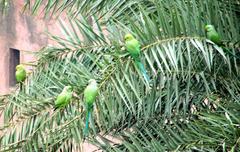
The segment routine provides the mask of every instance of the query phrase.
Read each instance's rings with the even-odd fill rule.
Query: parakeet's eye
[[[24,66],[21,64],[20,64],[16,66],[16,70],[20,69],[18,70],[23,69],[24,69]]]
[[[214,29],[214,26],[212,25],[206,25],[205,27],[205,31],[210,31]]]
[[[22,66],[18,65],[16,66],[16,70],[21,69],[21,67]]]
[[[133,37],[131,34],[126,34],[124,39],[126,40],[130,40],[134,38]]]

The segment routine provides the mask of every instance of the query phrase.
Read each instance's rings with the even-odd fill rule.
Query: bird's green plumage
[[[139,42],[137,42],[139,41],[135,39],[132,35],[128,34],[125,36],[125,45],[127,50],[130,54],[134,60],[140,61],[140,55],[141,51]]]
[[[207,36],[207,38],[213,42],[218,45],[222,45],[222,41],[220,36],[216,30],[215,29],[213,25],[207,25],[206,24],[205,29]]]
[[[98,89],[97,84],[95,80],[91,79],[90,81],[89,79],[89,85],[85,88],[84,93],[85,103],[86,101],[87,105],[92,105],[94,102],[96,98],[98,91]]]
[[[91,116],[91,113],[93,109],[93,104],[98,94],[98,86],[96,80],[92,79],[90,79],[89,82],[88,86],[85,88],[84,93],[84,99],[87,106],[86,122],[84,131],[84,135],[87,135],[88,133],[89,120]]]
[[[15,74],[16,80],[18,83],[23,82],[26,78],[26,71],[23,65],[19,64],[21,65],[17,65],[16,67],[16,71]]]
[[[140,58],[141,51],[139,41],[134,38],[131,34],[126,34],[125,37],[125,46],[127,50],[130,54],[134,61],[136,65],[143,75],[143,76],[147,82],[150,80],[149,75],[148,77],[147,72],[144,67],[144,66],[141,61]]]
[[[55,109],[61,108],[67,106],[65,105],[69,104],[70,101],[72,97],[72,87],[70,86],[65,86],[62,92],[58,95],[56,100],[55,101]]]
[[[223,49],[224,52],[231,55],[232,56],[237,57],[235,58],[239,58],[239,57],[233,54],[231,50],[225,47],[222,40],[220,35],[219,34],[215,29],[213,25],[207,25],[206,24],[205,29],[207,36],[207,38]]]

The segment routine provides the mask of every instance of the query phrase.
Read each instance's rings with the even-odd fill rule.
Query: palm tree
[[[68,12],[69,17],[68,21],[59,20],[64,37],[48,34],[59,44],[55,46],[47,46],[37,53],[38,60],[35,70],[29,75],[22,91],[17,90],[8,96],[2,97],[1,110],[4,114],[4,125],[1,129],[1,151],[78,151],[82,144],[87,141],[104,151],[226,151],[238,151],[240,139],[240,106],[239,47],[237,43],[240,38],[240,32],[239,1],[209,0],[131,0],[119,1],[115,0],[75,1],[45,1],[37,0],[33,1],[27,0],[25,9],[31,10],[33,14],[38,14],[40,6],[44,6],[45,17],[61,17],[61,12]],[[131,33],[141,42],[142,60],[151,78],[150,87],[145,81],[124,48],[123,36],[127,33]],[[83,133],[86,111],[83,96],[83,91],[90,78],[95,78],[99,84],[100,91],[94,106],[94,110],[90,124],[90,131],[88,137],[84,138]],[[55,98],[66,84],[73,86],[75,94],[71,103],[63,110],[52,111]],[[225,44],[232,54],[227,53],[220,47],[205,38],[204,28],[205,24],[213,24],[224,40],[228,40]],[[108,139],[109,135],[114,140]]]

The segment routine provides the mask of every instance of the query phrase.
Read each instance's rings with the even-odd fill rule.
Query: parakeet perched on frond
[[[140,58],[141,51],[139,41],[134,38],[133,35],[129,34],[126,34],[125,37],[125,46],[127,50],[130,54],[134,61],[134,62],[139,69],[140,71],[143,75],[144,79],[148,82],[150,81],[150,79],[148,75],[147,76],[147,72],[144,67],[144,66],[141,61]]]
[[[207,36],[207,38],[223,49],[224,52],[229,54],[237,58],[239,58],[239,57],[233,54],[231,50],[226,48],[222,40],[220,35],[219,34],[215,29],[213,25],[207,25],[206,24],[205,29]]]
[[[64,107],[69,104],[70,101],[72,97],[73,91],[72,87],[70,86],[65,86],[61,93],[58,95],[56,100],[55,101],[55,108],[54,110]]]
[[[16,66],[16,73],[15,74],[16,80],[18,83],[23,82],[24,82],[24,81],[26,78],[26,71],[23,65],[21,64],[20,64]]]
[[[84,135],[87,135],[88,133],[89,122],[91,115],[91,113],[93,109],[93,104],[95,100],[97,95],[98,95],[98,87],[97,83],[95,79],[90,79],[88,83],[88,86],[85,88],[84,93],[84,99],[87,107],[86,122],[84,131]]]
[[[20,85],[20,91],[21,91],[23,86],[23,82],[25,81],[27,74],[25,68],[22,64],[20,64],[16,66],[16,70],[15,75],[16,80]]]
[[[207,36],[207,38],[216,44],[220,46],[222,45],[222,41],[220,36],[215,29],[213,25],[207,25],[206,24],[205,29]]]

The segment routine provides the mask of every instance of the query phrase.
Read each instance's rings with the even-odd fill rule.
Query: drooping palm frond
[[[94,112],[90,126],[90,134],[87,139],[105,151],[143,151],[148,150],[152,151],[189,150],[209,151],[221,148],[228,150],[237,147],[239,135],[236,131],[238,127],[239,120],[236,112],[239,107],[239,59],[226,53],[219,47],[205,39],[203,26],[207,23],[211,23],[215,25],[222,36],[233,41],[237,41],[239,34],[238,20],[233,20],[237,17],[229,10],[219,9],[220,1],[197,1],[193,0],[188,2],[182,1],[164,1],[144,1],[133,6],[131,2],[126,1],[122,4],[123,10],[111,16],[104,16],[101,21],[96,14],[91,23],[81,14],[77,18],[67,21],[60,21],[62,36],[48,34],[52,39],[57,42],[58,46],[44,48],[37,54],[38,58],[37,67],[28,78],[23,90],[4,98],[2,103],[5,120],[5,124],[1,128],[1,150],[10,151],[17,149],[21,151],[55,151],[59,150],[72,151],[79,148],[83,140],[83,133],[85,114],[85,106],[83,102],[82,93],[89,79],[94,77],[99,82],[100,91],[94,108]],[[123,46],[123,34],[132,32],[142,45],[143,54],[141,58],[151,78],[151,85],[147,85]],[[74,89],[74,99],[65,109],[53,112],[53,105],[55,98],[65,85],[72,85]],[[107,140],[102,144],[95,138],[100,135],[111,135],[120,138],[121,142],[116,145]],[[237,53],[236,47],[232,46],[233,53]],[[131,15],[125,14],[125,10]],[[217,133],[211,137],[211,133]],[[219,16],[214,15],[218,12]]]

